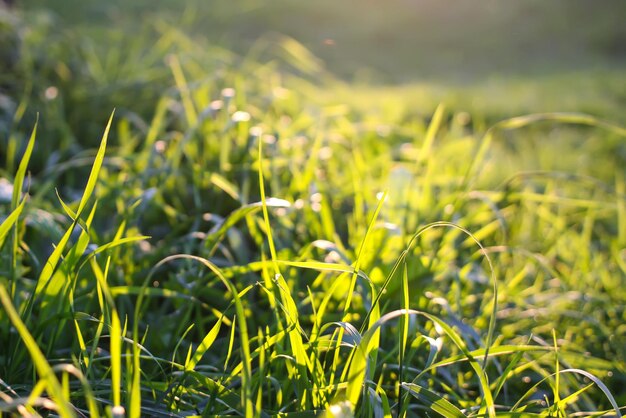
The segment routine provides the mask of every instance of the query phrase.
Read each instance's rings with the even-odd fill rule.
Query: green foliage
[[[626,401],[622,388],[626,379],[625,329],[626,225],[624,127],[582,113],[541,113],[502,120],[498,106],[469,114],[459,100],[448,105],[415,107],[412,94],[380,102],[386,91],[357,90],[330,78],[321,90],[311,82],[320,76],[318,61],[293,39],[276,46],[290,60],[243,58],[195,41],[164,21],[155,21],[149,32],[130,40],[108,33],[83,38],[71,48],[47,51],[30,49],[26,75],[38,96],[54,85],[46,99],[34,100],[25,87],[26,109],[41,104],[41,121],[26,128],[33,110],[18,114],[2,146],[4,165],[0,187],[13,188],[0,203],[0,303],[0,411],[15,415],[54,414],[62,416],[372,416],[517,417],[616,414]],[[60,35],[40,21],[28,36]],[[105,55],[101,45],[114,45]]]

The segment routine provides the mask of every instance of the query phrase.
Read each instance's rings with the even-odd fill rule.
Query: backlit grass
[[[576,112],[502,116],[497,104],[469,114],[461,101],[416,109],[415,98],[361,90],[341,99],[348,87],[320,72],[310,54],[292,39],[275,47],[290,59],[258,60],[193,43],[180,30],[164,25],[151,49],[141,37],[124,42],[119,54],[103,57],[87,37],[74,53],[65,49],[25,58],[25,94],[17,99],[10,127],[2,141],[0,261],[0,411],[12,415],[109,416],[443,416],[448,417],[621,416],[626,376],[625,342],[626,204],[624,128],[602,116]],[[74,126],[89,119],[93,125]]]

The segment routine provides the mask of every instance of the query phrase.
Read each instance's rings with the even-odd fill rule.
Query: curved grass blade
[[[252,371],[251,367],[252,359],[250,351],[250,343],[244,307],[238,291],[232,281],[227,278],[222,274],[221,270],[210,261],[204,258],[187,254],[177,254],[165,258],[155,265],[151,272],[143,283],[142,287],[146,287],[151,282],[152,274],[158,267],[168,262],[179,259],[184,259],[196,261],[203,265],[215,274],[232,295],[238,320],[241,343],[242,370],[241,385],[242,394],[241,403],[245,416],[252,416],[254,409],[254,401],[255,401],[251,384],[252,376]],[[139,315],[143,301],[144,295],[141,292],[135,306],[134,318],[139,318]],[[133,330],[133,340],[137,341],[138,335],[137,321],[134,321]],[[140,373],[137,369],[135,372]]]
[[[547,380],[553,377],[557,374],[571,373],[575,374],[579,374],[587,378],[597,385],[605,395],[611,405],[614,409],[617,418],[621,418],[622,416],[620,409],[614,397],[609,389],[602,381],[592,374],[584,370],[573,368],[560,370],[558,373],[553,373],[545,377],[530,388],[516,403],[511,409],[511,412],[515,412],[515,410],[519,408],[524,399],[531,395],[534,389]]]
[[[347,398],[353,405],[357,405],[360,398],[367,373],[369,354],[376,345],[371,343],[377,339],[373,338],[380,332],[380,327],[390,320],[403,315],[419,315],[424,317],[439,326],[445,333],[462,352],[469,362],[475,373],[479,381],[484,399],[484,403],[490,418],[494,418],[496,415],[493,397],[486,374],[469,350],[459,335],[445,322],[439,318],[428,313],[416,310],[408,310],[400,309],[383,315],[378,321],[371,326],[363,336],[360,344],[354,349],[354,357],[349,367],[348,377]]]
[[[493,306],[489,321],[487,338],[485,344],[486,349],[483,361],[483,375],[484,370],[487,366],[488,354],[493,341],[493,335],[495,331],[497,311],[498,307],[497,301],[498,299],[498,286],[495,274],[495,270],[489,254],[482,245],[471,232],[464,228],[451,222],[440,221],[428,224],[415,233],[411,238],[407,246],[395,263],[374,300],[372,306],[378,306],[379,301],[400,266],[406,262],[406,258],[416,241],[422,234],[431,229],[440,227],[453,228],[461,231],[474,241],[487,261],[490,271],[493,288]],[[366,323],[365,320],[360,330],[363,334]],[[367,313],[366,318],[371,315],[373,308]]]

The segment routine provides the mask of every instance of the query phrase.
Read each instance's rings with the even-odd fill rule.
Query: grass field
[[[509,7],[488,2],[448,10],[428,0],[413,4],[396,0],[383,12],[372,1],[308,4],[278,0],[263,4],[187,1],[85,2],[27,1],[14,11],[0,10],[0,290],[0,412],[10,416],[56,416],[511,417],[620,416],[626,405],[626,137],[622,2],[585,10],[581,1],[566,9],[536,1]]]

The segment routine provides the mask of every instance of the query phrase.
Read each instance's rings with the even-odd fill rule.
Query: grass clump
[[[166,86],[152,102],[134,113],[135,98],[121,99],[115,115],[100,125],[99,139],[75,140],[72,124],[56,106],[72,93],[85,114],[105,112],[79,79],[76,88],[58,86],[60,96],[48,100],[28,141],[21,127],[30,123],[29,109],[17,114],[2,149],[7,163],[1,174],[10,197],[2,201],[0,289],[0,411],[13,415],[108,416],[412,416],[481,417],[620,415],[625,377],[624,282],[626,233],[623,128],[579,113],[530,115],[489,124],[489,117],[439,105],[426,117],[400,99],[383,105],[345,105],[311,92],[311,77],[292,76],[279,61],[262,62],[222,54],[215,59],[171,27],[162,31],[152,53],[162,61],[144,69]],[[290,43],[294,67],[307,68],[309,56]],[[98,58],[85,58],[85,68],[97,68]]]

